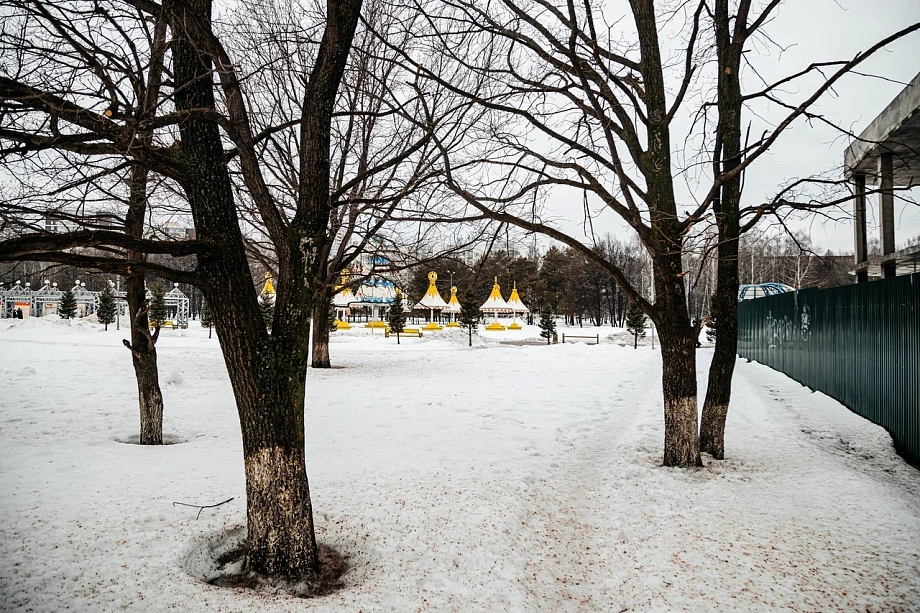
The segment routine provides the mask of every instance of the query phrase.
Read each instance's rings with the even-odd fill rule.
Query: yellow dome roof
[[[458,313],[462,310],[461,306],[457,298],[457,291],[458,291],[456,286],[450,287],[451,295],[447,308],[445,309],[447,312]]]
[[[486,311],[492,311],[509,312],[510,310],[508,305],[502,297],[499,284],[497,282],[497,276],[495,279],[492,291],[486,302],[481,306],[481,310]]]
[[[508,307],[512,309],[515,312],[520,312],[525,313],[530,311],[522,302],[516,289],[516,283],[507,302]]]
[[[438,275],[433,271],[428,274],[429,286],[423,298],[419,303],[423,307],[431,309],[445,309],[448,305],[440,295],[435,284]]]
[[[266,275],[266,279],[261,291],[261,295],[265,295],[274,296],[275,294],[275,290],[270,276]]]

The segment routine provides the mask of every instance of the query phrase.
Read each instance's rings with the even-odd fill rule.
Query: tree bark
[[[163,441],[162,429],[164,406],[163,399],[158,379],[158,366],[155,340],[149,332],[147,316],[144,275],[130,275],[127,280],[127,300],[130,313],[131,342],[130,347],[138,391],[140,422],[140,445],[161,445]]]
[[[713,204],[719,236],[716,291],[712,299],[712,315],[717,323],[716,341],[700,426],[700,449],[719,460],[724,459],[724,435],[737,350],[738,249],[740,232],[739,216],[742,179],[740,175],[723,184]],[[749,2],[740,4],[735,26],[736,36],[732,38],[728,0],[717,0],[714,16],[719,73],[718,100],[719,121],[714,169],[716,177],[721,172],[730,172],[742,162],[741,114],[743,101],[739,77]]]
[[[688,314],[682,262],[683,238],[678,220],[672,173],[669,123],[655,8],[653,0],[631,0],[642,57],[641,69],[646,91],[646,106],[648,110],[647,150],[639,156],[640,168],[647,181],[646,201],[650,208],[650,234],[647,242],[652,256],[655,303],[649,315],[659,331],[662,354],[662,376],[665,422],[664,465],[686,467],[702,465],[699,450],[695,341]]]
[[[691,327],[685,316],[686,310],[679,310],[668,313],[659,310],[658,327],[662,356],[662,382],[665,424],[664,466],[702,466],[699,448],[696,365],[695,356],[696,350]]]
[[[305,463],[304,438],[304,409],[307,343],[303,342],[301,347],[283,351],[284,343],[263,347],[254,361],[224,354],[233,372],[242,428],[246,478],[248,531],[246,569],[262,575],[311,580],[315,579],[319,569],[310,495]],[[250,377],[249,382],[240,381],[240,377]]]
[[[210,304],[223,305],[212,314],[237,405],[241,427],[247,483],[247,537],[245,569],[257,574],[315,583],[319,570],[304,450],[304,408],[316,268],[325,244],[329,213],[329,144],[332,109],[358,19],[360,1],[327,3],[327,24],[308,86],[301,129],[301,200],[289,227],[277,229],[273,241],[278,253],[278,279],[272,334],[267,332],[252,281],[219,129],[212,119],[192,117],[180,124],[181,152],[187,176],[182,185],[192,210],[197,236],[209,249],[198,257],[203,294]],[[210,0],[177,0],[174,4],[173,30],[176,37],[173,48],[176,110],[215,109],[211,55],[202,52],[195,43],[207,44],[210,34]],[[231,89],[227,98],[240,95]]]
[[[312,358],[311,367],[316,368],[331,368],[329,345],[330,332],[329,309],[329,291],[324,289],[317,289],[314,296],[312,342]]]
[[[126,296],[128,305],[131,335],[130,347],[138,391],[140,422],[140,445],[159,445],[163,443],[162,427],[164,407],[163,398],[158,379],[158,361],[155,345],[158,335],[151,335],[147,313],[145,274],[137,272],[131,273],[130,262],[143,262],[146,258],[142,252],[128,251],[129,273],[126,278]],[[147,191],[148,171],[139,165],[131,169],[130,182],[129,206],[125,221],[126,233],[133,237],[142,238],[145,214],[147,209]]]

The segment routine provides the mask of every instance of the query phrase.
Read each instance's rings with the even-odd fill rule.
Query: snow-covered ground
[[[739,363],[727,439],[727,459],[694,471],[661,468],[660,352],[620,346],[601,329],[601,345],[509,346],[498,341],[537,335],[535,330],[484,335],[471,350],[462,331],[446,331],[396,343],[360,329],[334,335],[331,351],[335,369],[308,373],[307,456],[319,538],[350,557],[344,589],[321,599],[302,600],[209,586],[190,574],[195,555],[209,540],[245,522],[244,486],[239,425],[218,342],[195,324],[187,331],[164,331],[158,350],[166,407],[165,432],[180,443],[153,448],[122,443],[137,432],[136,388],[121,332],[80,321],[0,319],[0,610],[261,611],[920,611],[920,473],[895,455],[888,434],[837,404],[758,364]],[[212,504],[233,497],[233,502],[201,512],[171,503]],[[701,379],[711,350],[699,352]]]

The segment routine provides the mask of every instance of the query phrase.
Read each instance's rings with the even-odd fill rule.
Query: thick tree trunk
[[[724,459],[724,435],[737,349],[737,316],[739,213],[741,192],[741,175],[723,183],[719,195],[713,203],[719,238],[716,292],[712,300],[712,313],[717,325],[716,343],[703,410],[700,428],[700,449],[718,459]],[[718,108],[719,113],[718,140],[721,144],[721,150],[717,150],[714,162],[714,173],[729,172],[742,162],[741,114],[743,101],[739,78],[748,3],[743,4],[735,18],[741,25],[733,25],[727,0],[717,0],[714,17],[719,71]],[[732,29],[738,38],[732,39]]]
[[[672,321],[663,326],[658,324],[662,355],[662,380],[664,403],[665,423],[664,466],[702,466],[699,450],[695,347],[688,322]]]
[[[237,376],[249,375],[251,385],[236,386],[244,437],[244,458],[246,477],[248,532],[246,570],[263,575],[313,581],[319,570],[310,495],[305,463],[304,438],[304,407],[306,364],[306,343],[300,350],[284,351],[274,347],[265,347],[260,360],[249,361],[232,358],[233,370]]]
[[[699,447],[695,335],[688,316],[682,279],[672,274],[675,270],[680,271],[680,253],[672,253],[654,259],[654,270],[656,295],[655,310],[653,321],[658,329],[662,356],[662,382],[665,422],[664,466],[702,466]]]
[[[647,189],[645,200],[650,206],[650,232],[646,242],[652,255],[655,292],[655,302],[651,316],[659,331],[662,351],[662,372],[665,418],[664,466],[701,466],[699,451],[695,344],[688,314],[681,259],[683,239],[673,187],[667,93],[665,87],[658,35],[658,22],[654,0],[631,0],[642,58],[641,69],[646,93],[648,150],[639,158],[640,168],[646,179]]]
[[[301,139],[301,178],[299,208],[289,226],[275,225],[273,240],[278,251],[278,281],[272,334],[266,331],[247,261],[220,133],[214,120],[192,117],[180,123],[182,161],[188,175],[182,186],[191,206],[198,240],[210,247],[197,258],[206,300],[223,308],[214,310],[214,321],[240,417],[247,485],[248,534],[245,567],[249,572],[313,584],[318,575],[318,562],[304,453],[304,406],[316,266],[325,244],[329,213],[329,133],[333,105],[357,23],[360,1],[330,1],[327,5],[327,24],[305,95]],[[210,2],[206,0],[176,0],[173,12],[175,104],[177,110],[215,109],[211,56],[194,43],[207,44],[210,36]],[[241,103],[232,87],[227,100]]]
[[[312,339],[312,360],[311,364],[313,368],[331,368],[329,344],[331,322],[329,320],[329,299],[327,291],[316,290],[314,297]]]

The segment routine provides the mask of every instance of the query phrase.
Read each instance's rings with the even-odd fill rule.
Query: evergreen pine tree
[[[391,331],[395,332],[397,337],[397,343],[400,344],[400,334],[404,330],[406,320],[402,294],[400,291],[396,291],[394,299],[389,308],[388,319]]]
[[[546,339],[548,346],[550,343],[552,338],[556,332],[556,322],[551,309],[548,304],[541,309],[539,327],[541,330],[540,336]]]
[[[266,294],[261,294],[259,300],[259,305],[266,328],[270,328],[272,324],[274,315],[274,298]]]
[[[166,322],[168,317],[168,309],[165,300],[166,289],[162,282],[158,281],[151,289],[151,298],[148,313],[148,320],[150,325],[157,329],[161,328]]]
[[[209,329],[209,339],[211,338],[213,325],[213,318],[211,309],[207,301],[203,299],[200,312],[200,320],[202,327],[205,327]]]
[[[67,319],[76,318],[77,304],[73,293],[71,290],[67,290],[62,293],[60,301],[58,314],[62,318]]]
[[[482,317],[482,313],[480,309],[474,301],[469,293],[465,293],[462,299],[460,299],[461,311],[458,317],[458,321],[462,327],[467,329],[469,334],[469,346],[472,347],[472,338],[473,330],[476,329]]]
[[[634,348],[637,348],[638,338],[644,338],[646,334],[645,329],[647,318],[645,314],[634,302],[630,302],[629,306],[626,313],[626,329],[634,335]]]
[[[99,297],[99,304],[96,313],[99,322],[104,324],[106,332],[109,324],[115,322],[116,309],[115,294],[110,281],[106,280],[102,291]]]

